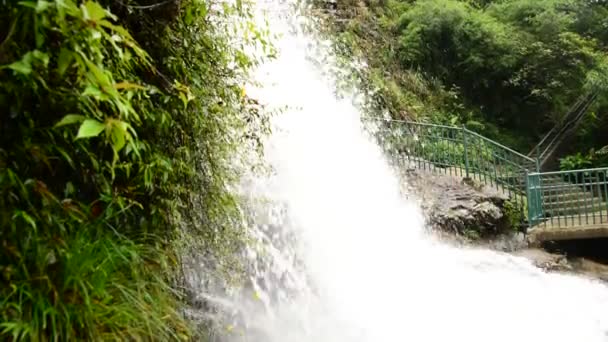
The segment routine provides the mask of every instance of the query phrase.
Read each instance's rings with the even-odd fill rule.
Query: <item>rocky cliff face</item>
[[[513,230],[508,217],[506,206],[509,199],[507,195],[491,187],[474,184],[459,177],[434,173],[415,169],[406,169],[403,173],[407,183],[407,193],[413,194],[414,198],[419,201],[421,206],[427,217],[427,222],[431,228],[472,237],[489,237]]]

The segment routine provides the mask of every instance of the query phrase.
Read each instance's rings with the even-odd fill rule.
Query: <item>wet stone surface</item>
[[[410,168],[403,171],[407,184],[407,193],[413,194],[413,199],[418,200],[425,215],[430,228],[455,233],[459,235],[481,238],[495,236],[511,229],[505,214],[505,204],[508,200],[508,196],[493,188],[480,186],[472,186],[471,183],[459,177],[434,173]]]
[[[426,216],[429,233],[448,244],[459,245],[472,245],[500,251],[527,258],[536,266],[548,272],[572,273],[608,283],[608,264],[569,254],[564,250],[531,248],[526,235],[510,227],[504,213],[504,205],[508,197],[492,188],[480,186],[456,176],[445,175],[412,168],[404,168],[400,173],[403,179],[402,191],[408,199],[417,201]],[[572,244],[579,246],[581,242],[573,241]]]

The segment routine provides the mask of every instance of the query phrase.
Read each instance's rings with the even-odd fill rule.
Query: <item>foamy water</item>
[[[289,109],[274,121],[274,133],[267,145],[267,161],[275,170],[274,176],[256,181],[250,194],[268,197],[287,207],[287,212],[273,224],[279,232],[268,233],[268,222],[260,222],[258,236],[267,247],[267,258],[272,269],[252,275],[252,282],[264,309],[243,305],[242,311],[255,334],[242,334],[237,340],[261,342],[300,342],[461,341],[465,342],[514,341],[590,342],[608,341],[608,289],[604,285],[576,277],[544,273],[523,259],[492,251],[459,249],[434,241],[424,233],[424,220],[417,205],[404,199],[399,191],[399,182],[376,143],[364,133],[358,104],[362,95],[357,92],[338,100],[334,95],[335,83],[331,70],[336,65],[327,43],[298,29],[306,19],[290,8],[291,1],[264,1],[257,6],[269,16],[271,31],[283,34],[276,44],[279,54],[276,60],[262,66],[257,76],[263,87],[249,90],[249,94],[268,106],[278,108],[288,105]],[[277,281],[267,277],[278,274],[297,292],[278,296],[268,285]],[[288,234],[296,236],[296,241],[278,246],[265,236]]]

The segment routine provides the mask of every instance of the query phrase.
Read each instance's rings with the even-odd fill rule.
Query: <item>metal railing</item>
[[[578,100],[568,112],[541,140],[528,154],[529,157],[535,157],[539,160],[539,164],[541,168],[551,159],[564,140],[573,134],[587,112],[589,108],[597,98],[599,94],[599,90],[594,90],[580,97]]]
[[[406,163],[414,167],[472,179],[495,188],[505,193],[522,212],[526,214],[526,177],[528,173],[538,172],[537,160],[529,157],[485,137],[464,127],[459,127],[398,120],[378,120],[375,132],[378,139],[394,163],[402,164]]]
[[[608,168],[547,172],[539,172],[539,159],[526,156],[464,127],[440,125],[408,121],[390,120],[377,120],[372,130],[390,158],[392,162],[401,166],[412,167],[472,179],[493,187],[507,195],[522,213],[522,225],[530,227],[539,226],[554,228],[601,224],[608,224]]]
[[[555,228],[608,224],[608,185],[607,180],[608,168],[596,168],[590,169],[536,173],[531,173],[527,175],[528,214],[531,226],[535,226]]]

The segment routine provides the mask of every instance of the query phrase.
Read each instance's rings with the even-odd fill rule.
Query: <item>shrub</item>
[[[174,289],[183,249],[200,250],[219,260],[219,265],[230,273],[235,261],[230,257],[245,239],[237,198],[228,190],[241,171],[237,166],[250,149],[259,150],[260,136],[267,131],[265,112],[244,94],[243,87],[249,71],[261,58],[244,53],[245,47],[260,43],[264,51],[271,53],[264,34],[252,26],[250,9],[241,2],[221,6],[199,1],[168,1],[146,11],[135,1],[114,2],[58,0],[9,2],[0,3],[0,269],[0,339],[25,340],[83,340],[102,339],[127,340],[174,340],[188,337],[190,327],[178,311],[182,293]],[[247,34],[234,35],[234,22],[247,29]]]

